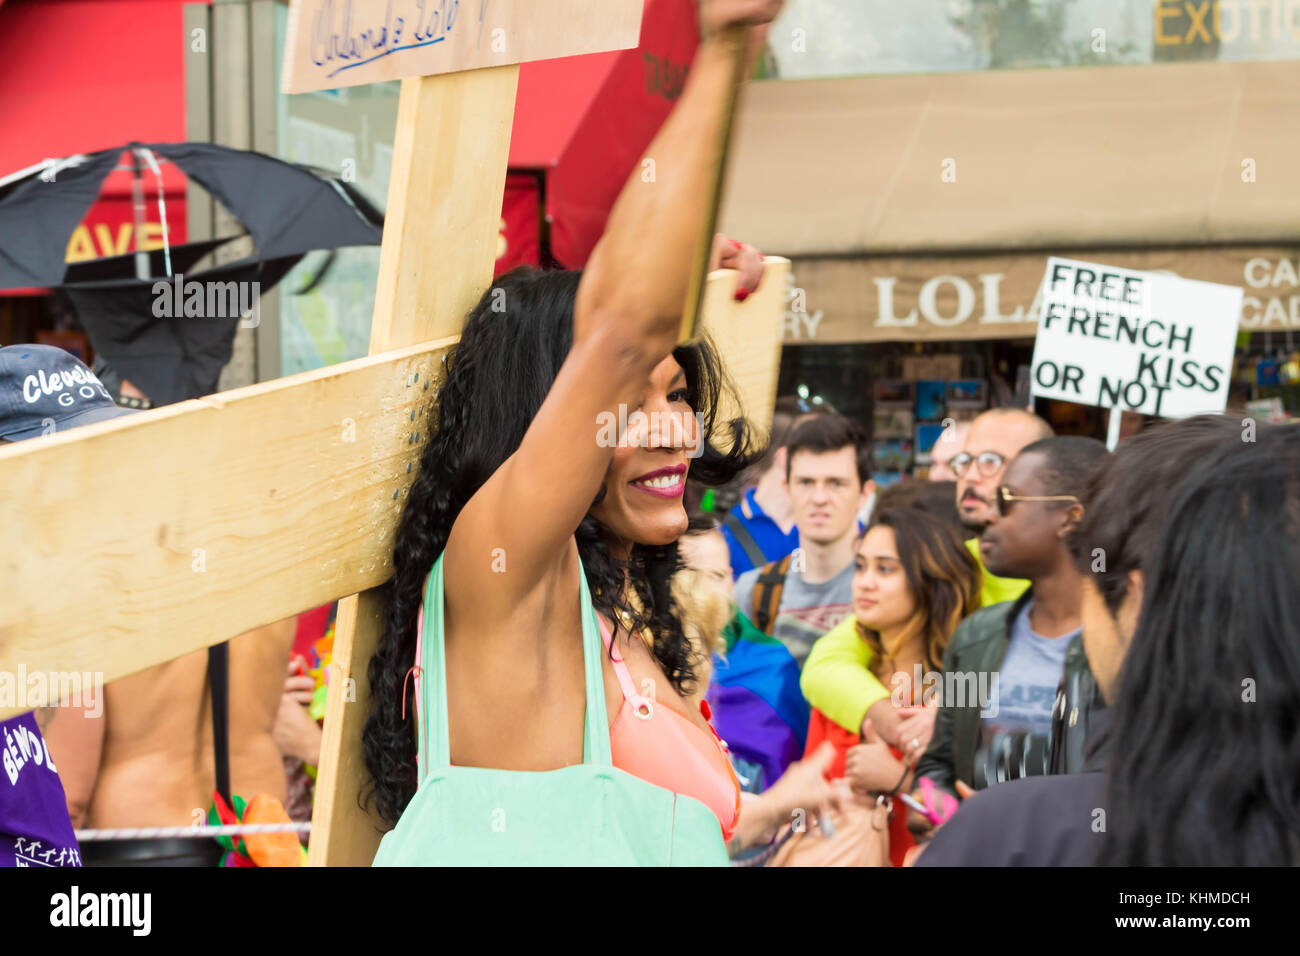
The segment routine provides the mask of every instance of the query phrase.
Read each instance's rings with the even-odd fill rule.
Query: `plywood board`
[[[791,264],[787,259],[770,256],[764,260],[764,274],[757,290],[742,302],[734,301],[734,291],[738,274],[730,270],[719,270],[710,274],[703,301],[702,329],[714,343],[736,388],[740,408],[725,406],[719,410],[719,421],[742,415],[764,432],[770,428],[779,376],[782,325],[786,296],[786,279]]]
[[[459,333],[467,314],[492,282],[500,225],[498,215],[484,215],[484,210],[501,209],[518,75],[517,65],[448,76],[402,80],[370,347],[371,354]]]
[[[108,681],[382,582],[391,574],[391,544],[403,493],[413,479],[432,391],[425,388],[449,341],[430,343],[0,448],[0,673],[92,672]],[[26,698],[24,707],[0,702],[0,719],[44,702]]]
[[[453,75],[410,78],[402,82],[393,160],[371,338],[372,352],[459,332],[467,315],[491,283],[495,260],[498,217],[503,195],[518,69],[517,65]],[[382,634],[378,594],[370,592],[340,602],[333,656],[336,678],[353,677],[354,699],[339,707],[337,687],[327,705],[309,861],[313,865],[370,865],[379,842],[381,823],[357,801],[368,780],[360,736],[371,705],[364,673]]]
[[[281,87],[286,94],[328,89],[590,53],[635,48],[639,39],[643,0],[410,0],[291,0]]]

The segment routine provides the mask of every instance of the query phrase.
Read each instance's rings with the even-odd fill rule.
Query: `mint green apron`
[[[580,586],[586,693],[584,763],[544,773],[451,766],[450,761],[443,631],[443,569],[440,555],[426,583],[421,664],[423,675],[418,725],[419,788],[394,828],[382,838],[374,866],[452,865],[529,866],[645,865],[650,866],[727,865],[719,820],[702,802],[649,783],[612,766],[598,623],[580,565]]]

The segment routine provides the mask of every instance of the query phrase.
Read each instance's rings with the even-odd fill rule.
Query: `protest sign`
[[[1044,276],[1041,311],[1031,371],[1032,396],[1177,418],[1225,410],[1243,294],[1241,288],[1051,256]]]
[[[640,31],[643,0],[491,0],[297,0],[291,0],[282,83],[283,93],[294,93],[372,83],[412,76],[431,75],[588,53],[636,47]]]

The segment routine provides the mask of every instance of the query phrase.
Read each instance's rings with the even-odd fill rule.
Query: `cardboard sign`
[[[633,48],[639,40],[643,0],[378,0],[292,0],[288,18],[282,89],[290,94],[581,54]]]
[[[1225,410],[1243,293],[1240,288],[1051,256],[1043,281],[1043,297],[1031,372],[1032,396],[1177,418]]]

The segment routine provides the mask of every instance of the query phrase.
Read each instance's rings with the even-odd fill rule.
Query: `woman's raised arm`
[[[448,542],[447,591],[453,606],[492,615],[508,611],[547,574],[558,570],[567,553],[567,543],[591,506],[609,466],[613,449],[602,426],[624,406],[628,414],[640,404],[651,372],[675,347],[696,244],[704,226],[720,132],[733,75],[735,44],[745,38],[726,27],[765,24],[779,12],[781,0],[704,0],[701,7],[702,40],[681,98],[624,187],[611,212],[605,233],[593,252],[576,294],[573,347],[518,449],[477,492],[458,517]],[[494,573],[490,553],[503,547],[507,573]],[[759,30],[749,30],[752,60]]]

